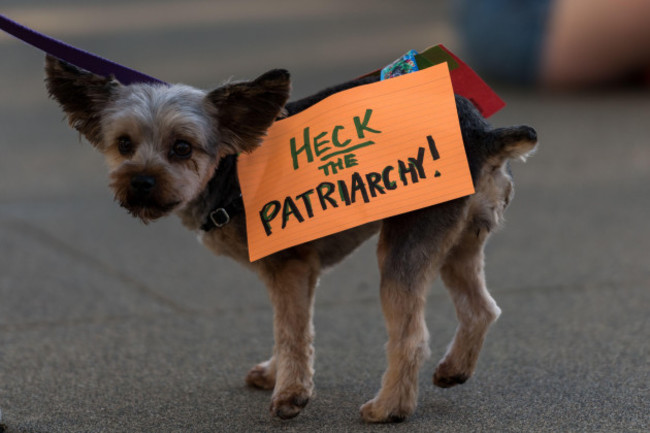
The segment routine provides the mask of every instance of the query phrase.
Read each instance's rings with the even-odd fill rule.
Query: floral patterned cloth
[[[381,70],[381,80],[383,80],[405,74],[418,71],[419,69],[415,57],[418,53],[414,50],[410,50],[410,51],[389,65],[385,67]]]

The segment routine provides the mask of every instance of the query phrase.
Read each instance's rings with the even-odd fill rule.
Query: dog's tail
[[[524,161],[536,151],[537,138],[537,134],[534,128],[524,125],[510,127],[496,128],[491,131],[493,138],[491,152],[493,154],[498,155],[504,159],[517,159]]]
[[[470,164],[474,168],[473,172],[478,172],[486,161],[486,160],[496,158],[505,163],[508,159],[517,159],[524,160],[534,152],[537,142],[537,133],[532,127],[524,125],[499,128],[493,128],[479,112],[471,101],[461,96],[456,95],[456,102],[462,134]]]

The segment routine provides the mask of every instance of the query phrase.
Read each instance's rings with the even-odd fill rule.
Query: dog
[[[366,422],[400,422],[414,412],[417,402],[419,366],[430,355],[424,312],[426,292],[433,279],[440,274],[453,300],[460,325],[446,353],[435,369],[433,384],[444,388],[464,383],[473,373],[489,326],[500,316],[500,310],[486,288],[484,273],[484,245],[489,236],[502,224],[504,211],[513,197],[513,183],[508,160],[524,159],[536,149],[537,132],[528,125],[493,129],[467,98],[456,96],[458,116],[475,191],[473,195],[377,221],[283,250],[250,264],[248,257],[246,226],[237,174],[237,154],[256,150],[274,120],[296,114],[332,94],[378,80],[372,77],[350,81],[288,104],[291,77],[286,70],[274,69],[250,81],[227,83],[209,92],[182,85],[139,84],[123,85],[112,77],[98,76],[48,55],[46,59],[46,86],[50,96],[60,104],[70,124],[107,158],[110,185],[117,202],[145,224],[172,213],[179,216],[184,226],[199,234],[201,242],[216,254],[229,256],[257,273],[267,286],[274,311],[274,346],[271,358],[253,367],[246,376],[247,385],[272,391],[270,414],[285,420],[297,416],[310,400],[313,390],[314,359],[312,315],[315,289],[322,271],[338,263],[365,241],[379,232],[377,254],[381,277],[380,296],[388,334],[387,365],[378,394],[359,409]]]

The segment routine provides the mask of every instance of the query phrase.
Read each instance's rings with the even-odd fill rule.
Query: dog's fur
[[[49,56],[46,60],[46,83],[50,95],[60,103],[70,123],[107,157],[111,187],[118,202],[144,223],[175,212],[189,229],[199,232],[203,243],[217,254],[226,254],[255,271],[267,285],[274,310],[275,345],[271,358],[252,368],[245,379],[249,385],[272,390],[271,414],[284,419],[294,417],[306,406],[312,394],[314,361],[312,312],[315,288],[322,270],[335,265],[371,236],[379,231],[378,260],[381,273],[380,295],[388,333],[387,356],[388,364],[378,395],[360,408],[363,419],[370,422],[400,421],[414,412],[417,400],[417,377],[420,364],[429,356],[429,336],[424,317],[425,295],[434,277],[440,274],[452,297],[460,324],[449,349],[437,367],[432,381],[443,388],[463,383],[473,374],[488,327],[501,313],[485,286],[483,248],[488,237],[502,222],[504,211],[513,195],[513,185],[507,160],[526,157],[536,146],[536,132],[528,126],[493,129],[467,99],[456,96],[456,105],[476,194],[438,205],[378,221],[284,250],[249,264],[244,214],[234,215],[228,225],[208,231],[200,229],[214,205],[236,199],[240,193],[236,172],[236,154],[255,150],[276,118],[293,115],[331,94],[377,80],[373,78],[359,79],[324,91],[309,98],[286,104],[291,86],[288,72],[273,69],[252,81],[227,84],[208,93],[183,85],[121,84],[111,77],[100,77]]]

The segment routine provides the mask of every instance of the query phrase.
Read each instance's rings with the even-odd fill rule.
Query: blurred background
[[[487,283],[504,313],[489,335],[475,378],[456,390],[438,390],[431,386],[431,375],[456,327],[453,308],[441,284],[432,289],[427,310],[433,356],[422,371],[420,405],[414,418],[390,430],[419,431],[648,431],[650,344],[650,269],[649,265],[650,101],[647,76],[650,69],[650,18],[647,1],[525,1],[357,0],[301,1],[59,0],[2,0],[0,13],[53,37],[161,79],[210,89],[229,79],[250,79],[271,68],[286,68],[292,73],[294,99],[387,65],[407,51],[442,43],[476,70],[508,104],[489,120],[496,126],[528,124],[538,129],[540,151],[525,164],[513,163],[517,195],[508,212],[506,228],[490,241],[487,251]],[[292,424],[269,423],[268,394],[245,389],[242,379],[250,366],[268,357],[272,344],[270,307],[264,288],[252,274],[238,271],[228,259],[213,257],[172,218],[145,227],[113,203],[101,156],[68,127],[55,103],[48,99],[43,82],[43,53],[0,33],[0,410],[8,431],[349,431],[374,429],[360,424],[356,409],[376,392],[384,366],[384,335],[373,241],[322,280],[316,302],[317,396]]]

